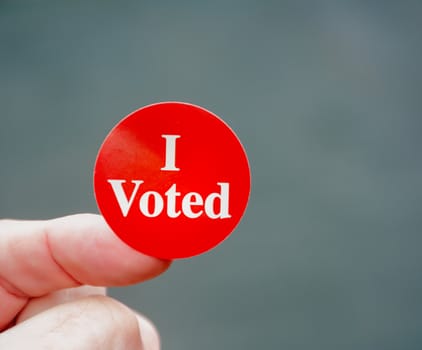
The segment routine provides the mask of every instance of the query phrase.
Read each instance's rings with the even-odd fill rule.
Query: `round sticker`
[[[246,208],[250,191],[250,173],[248,161],[244,149],[234,132],[217,116],[203,108],[190,104],[178,102],[163,102],[144,107],[130,114],[114,127],[103,143],[98,154],[94,171],[94,187],[97,204],[106,221],[118,237],[135,249],[148,255],[166,259],[191,257],[209,250],[226,238],[234,229],[240,220]]]

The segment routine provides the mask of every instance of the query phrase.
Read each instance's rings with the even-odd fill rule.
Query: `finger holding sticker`
[[[134,112],[122,120],[108,135],[99,151],[94,172],[94,186],[96,198],[100,210],[111,229],[128,245],[145,254],[166,259],[190,257],[207,251],[216,246],[232,232],[240,220],[246,208],[250,190],[250,174],[248,161],[244,149],[234,132],[220,119],[212,113],[198,106],[177,102],[164,102],[147,106]]]

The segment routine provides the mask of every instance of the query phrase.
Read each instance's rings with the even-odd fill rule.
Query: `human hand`
[[[159,349],[159,336],[153,325],[146,318],[135,313],[114,299],[105,296],[105,286],[122,286],[136,283],[155,277],[169,268],[170,262],[143,255],[121,242],[110,230],[101,216],[90,214],[80,214],[47,221],[24,221],[4,220],[0,221],[0,349],[27,349],[94,350],[98,349],[151,350]]]

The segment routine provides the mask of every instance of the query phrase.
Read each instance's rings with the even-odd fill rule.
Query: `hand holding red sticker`
[[[103,216],[116,235],[133,248],[148,255],[166,259],[190,257],[208,251],[227,237],[234,229],[240,220],[246,208],[250,190],[250,174],[248,162],[244,149],[233,131],[220,119],[209,111],[191,104],[176,102],[163,102],[144,107],[134,112],[122,120],[109,134],[100,148],[94,170],[94,186],[97,203]]]

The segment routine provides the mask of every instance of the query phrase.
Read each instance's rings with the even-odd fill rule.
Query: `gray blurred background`
[[[180,100],[199,104],[223,117],[238,134],[249,155],[253,177],[253,188],[247,213],[235,233],[215,250],[192,259],[177,261],[165,275],[142,285],[111,290],[112,295],[150,316],[161,330],[164,349],[422,349],[422,188],[421,184],[422,108],[422,5],[421,1],[109,1],[0,1],[0,217],[48,218],[72,213],[97,211],[92,191],[92,170],[97,151],[105,135],[123,116],[144,105],[165,100]]]

